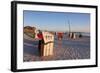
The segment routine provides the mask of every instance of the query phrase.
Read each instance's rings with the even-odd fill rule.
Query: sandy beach
[[[24,48],[23,53],[23,60],[24,62],[39,61],[43,61],[58,60],[69,60],[84,59],[89,59],[90,57],[90,37],[88,36],[83,36],[82,38],[74,39],[70,39],[65,36],[67,35],[64,35],[63,39],[61,41],[57,39],[57,36],[55,36],[54,43],[54,54],[52,56],[42,57],[39,56],[39,52],[38,45],[39,41],[40,40],[31,38],[25,34],[24,35],[24,42],[23,46],[24,46],[23,50]]]

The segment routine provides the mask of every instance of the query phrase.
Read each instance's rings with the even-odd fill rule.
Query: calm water
[[[85,36],[90,36],[90,33],[87,33],[83,32],[82,35]]]

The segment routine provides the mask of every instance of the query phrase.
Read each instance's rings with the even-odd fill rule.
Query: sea
[[[90,36],[90,33],[84,32],[80,33],[84,36]]]

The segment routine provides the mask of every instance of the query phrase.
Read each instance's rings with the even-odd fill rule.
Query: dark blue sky
[[[36,11],[26,11],[22,12],[24,13],[24,26],[33,26],[37,28],[38,29],[44,30],[57,31],[67,31],[69,30],[69,26],[68,21],[70,22],[71,31],[78,32],[90,32],[90,14],[86,13],[71,13],[65,12],[67,13],[61,12],[50,12]]]

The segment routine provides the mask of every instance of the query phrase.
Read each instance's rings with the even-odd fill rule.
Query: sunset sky
[[[46,12],[40,11],[23,11],[24,19],[24,23],[23,21],[25,27],[26,26],[32,26],[37,28],[38,29],[42,30],[57,31],[61,31],[65,32],[69,30],[69,26],[68,22],[70,23],[71,31],[76,32],[90,32],[90,14],[86,13],[73,13],[69,12],[71,13],[65,12],[48,12],[44,11]]]

